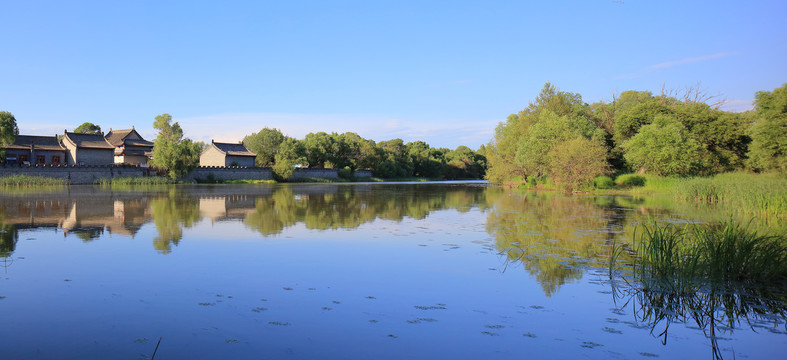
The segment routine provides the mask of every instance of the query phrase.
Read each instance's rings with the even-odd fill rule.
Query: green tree
[[[277,179],[282,180],[286,180],[290,178],[294,172],[296,166],[300,166],[306,163],[305,148],[304,144],[296,139],[290,138],[286,138],[281,144],[278,151],[275,156],[274,163],[272,170]]]
[[[591,183],[594,177],[607,174],[609,171],[609,164],[607,161],[607,148],[598,142],[594,142],[582,136],[578,136],[573,139],[558,144],[552,148],[550,152],[551,163],[550,173],[553,180],[558,187],[568,192],[575,191]]]
[[[757,92],[755,96],[755,121],[749,131],[752,141],[749,150],[749,165],[756,170],[765,171],[773,170],[787,173],[787,83],[772,91],[765,91]]]
[[[285,140],[285,137],[279,129],[271,129],[266,127],[258,132],[247,136],[243,140],[243,144],[251,151],[257,154],[256,161],[257,165],[261,167],[269,167],[273,165],[275,160],[275,156],[279,149],[280,144]]]
[[[11,112],[5,111],[0,111],[0,159],[5,160],[5,147],[13,143],[18,135],[18,129],[15,118]]]
[[[643,126],[637,134],[622,145],[625,152],[624,157],[633,167],[643,169],[647,172],[659,175],[683,175],[695,173],[703,166],[702,160],[703,147],[688,132],[682,123],[666,115],[658,115],[652,124]]]
[[[157,136],[154,141],[153,156],[151,164],[160,170],[166,172],[170,178],[177,179],[185,175],[191,170],[199,165],[199,157],[205,146],[202,142],[195,142],[187,138],[183,139],[183,130],[177,122],[171,124],[172,116],[166,113],[156,116],[153,126],[158,132]]]
[[[100,126],[89,122],[84,122],[84,123],[80,125],[76,128],[74,130],[75,133],[90,134],[102,134],[102,132]]]

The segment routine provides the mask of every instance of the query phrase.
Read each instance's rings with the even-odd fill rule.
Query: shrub
[[[629,186],[645,186],[646,180],[644,176],[633,174],[624,174],[617,177],[615,181],[616,185]]]
[[[348,180],[352,179],[354,174],[353,170],[348,166],[344,166],[346,167],[339,169],[337,173],[339,178],[343,179]]]
[[[595,188],[600,189],[609,189],[613,188],[615,184],[612,178],[611,178],[607,176],[599,176],[595,178],[594,179],[594,184]]]

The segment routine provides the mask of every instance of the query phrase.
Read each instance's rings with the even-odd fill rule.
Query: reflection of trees
[[[567,197],[554,194],[520,194],[509,192],[498,192],[495,199],[488,201],[494,206],[487,219],[487,231],[495,237],[497,247],[505,253],[508,261],[521,262],[527,271],[535,276],[547,296],[551,296],[565,283],[580,279],[583,274],[583,268],[590,265],[598,265],[598,261],[606,258],[609,246],[625,224],[625,215],[615,202],[597,198],[585,197]]]
[[[627,308],[630,304],[634,310],[634,315],[637,321],[647,323],[652,332],[662,339],[662,343],[666,345],[669,327],[672,323],[689,323],[693,321],[704,333],[710,342],[713,359],[722,359],[722,353],[718,343],[720,332],[733,331],[741,326],[741,319],[752,329],[779,331],[779,326],[787,327],[787,297],[782,289],[755,288],[741,284],[722,286],[715,284],[706,284],[677,292],[660,287],[658,283],[633,279],[614,278],[612,282],[613,295],[620,308]]]
[[[19,238],[18,231],[14,225],[10,224],[5,224],[0,221],[0,257],[6,258],[12,255],[16,248],[17,243]],[[0,220],[2,220],[1,215],[0,213]]]
[[[278,187],[271,196],[261,197],[256,200],[255,211],[243,219],[246,226],[267,236],[277,234],[287,227],[302,223],[308,228],[319,230],[346,228],[354,228],[377,219],[384,219],[398,221],[406,217],[423,219],[432,211],[449,208],[466,211],[483,203],[484,187],[450,187],[442,186],[395,185],[391,186],[376,186],[373,191],[367,188],[354,186],[339,186],[329,191],[316,191],[291,187]]]
[[[164,254],[170,253],[173,244],[177,246],[182,237],[182,231],[183,227],[191,227],[201,219],[198,200],[181,193],[181,192],[173,190],[168,196],[151,199],[149,203],[153,220],[159,235],[153,241],[155,249]]]

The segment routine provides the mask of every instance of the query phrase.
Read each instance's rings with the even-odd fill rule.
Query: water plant
[[[20,187],[43,186],[66,185],[67,181],[64,179],[49,177],[23,175],[13,175],[9,176],[4,176],[0,177],[0,186],[7,187]]]

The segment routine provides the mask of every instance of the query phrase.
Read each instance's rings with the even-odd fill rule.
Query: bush
[[[339,169],[337,173],[339,178],[343,179],[348,180],[352,179],[354,174],[353,170],[348,166],[344,166],[346,167]]]
[[[594,185],[596,189],[609,189],[613,188],[615,184],[612,178],[611,178],[607,176],[599,176],[594,178]]]
[[[644,176],[632,174],[624,174],[617,177],[615,181],[616,185],[629,186],[645,186],[646,180]]]

